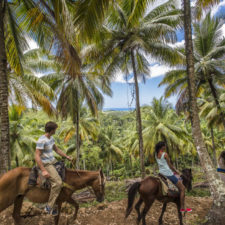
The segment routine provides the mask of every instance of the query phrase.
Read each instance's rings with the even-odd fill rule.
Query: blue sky
[[[140,96],[140,105],[149,105],[154,97],[159,98],[164,94],[165,86],[159,88],[158,85],[167,71],[171,70],[171,68],[165,65],[161,65],[157,62],[151,60],[150,62],[151,77],[147,79],[145,84],[139,82]],[[113,92],[113,96],[111,97],[105,96],[104,108],[122,108],[135,107],[135,100],[133,100],[132,106],[131,103],[132,97],[131,93],[132,93],[130,85],[127,84],[122,73],[119,72],[116,77],[112,83],[111,87]],[[220,4],[211,9],[211,14],[216,16],[223,14],[224,16],[225,8],[225,0],[221,1],[220,0]],[[184,35],[183,31],[177,31],[177,43],[174,45],[179,45],[184,43]],[[38,48],[37,44],[32,40],[28,40],[31,48]],[[174,96],[170,98],[169,97],[168,101],[175,105],[177,96]],[[166,0],[157,0],[157,4],[166,2]],[[225,23],[223,27],[223,33],[225,37]],[[195,0],[191,2],[194,7],[195,4]],[[38,76],[42,76],[39,73]]]

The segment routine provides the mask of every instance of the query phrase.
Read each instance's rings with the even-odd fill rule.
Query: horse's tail
[[[129,215],[131,213],[133,204],[136,194],[139,189],[141,182],[135,182],[130,188],[128,192],[128,204],[127,206],[125,218],[127,218]]]

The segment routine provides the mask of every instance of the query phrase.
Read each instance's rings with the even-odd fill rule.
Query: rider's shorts
[[[171,175],[173,176],[166,176],[175,186],[179,180],[175,175]]]

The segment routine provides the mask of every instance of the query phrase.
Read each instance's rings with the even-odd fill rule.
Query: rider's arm
[[[68,156],[54,144],[53,146],[53,150],[59,155],[66,158],[71,161],[72,159],[72,158]]]
[[[180,173],[174,168],[174,167],[171,162],[167,153],[166,152],[164,156],[168,164],[168,165],[172,171],[178,174]]]
[[[41,160],[41,157],[40,157],[42,153],[42,151],[38,149],[36,149],[35,154],[35,160],[37,164],[41,170],[42,171],[42,175],[45,177],[49,177],[49,174],[45,168]]]

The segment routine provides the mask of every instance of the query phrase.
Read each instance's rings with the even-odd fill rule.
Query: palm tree
[[[208,10],[209,11],[211,7],[219,3],[221,1],[217,0],[197,0],[195,4],[195,15],[197,19],[200,19],[203,14],[203,10],[204,11]]]
[[[158,101],[155,97],[152,102],[150,110],[145,115],[143,126],[145,127],[143,131],[144,143],[145,149],[149,149],[150,154],[154,156],[154,147],[157,142],[163,139],[167,145],[167,149],[172,159],[176,158],[177,153],[186,152],[184,147],[186,142],[192,141],[188,134],[183,125],[183,120],[180,119],[170,105],[161,97]]]
[[[218,110],[215,104],[216,103],[212,101],[212,96],[204,94],[202,98],[199,99],[200,112],[200,116],[206,119],[208,128],[210,129],[211,141],[212,139],[213,158],[214,165],[215,167],[217,166],[216,147],[216,143],[220,142],[219,141],[215,141],[215,129],[213,128],[221,128],[222,121],[220,116],[218,116]],[[221,103],[222,110],[225,110],[224,104],[225,102],[225,97],[223,100],[223,98],[225,95],[225,94],[221,94],[219,100]],[[224,93],[224,89],[220,92]]]
[[[112,129],[112,127],[109,127],[105,130],[101,129],[99,133],[98,140],[97,142],[101,149],[100,156],[100,158],[102,158],[106,165],[107,176],[109,176],[109,170],[111,166],[111,174],[113,171],[113,161],[118,162],[122,161],[123,155],[122,150],[117,139],[116,141],[114,138],[114,132]]]
[[[35,149],[35,145],[36,143],[35,139],[31,136],[31,132],[30,128],[31,128],[27,122],[25,127],[22,120],[24,109],[25,111],[25,107],[16,105],[12,105],[9,110],[10,128],[10,145],[11,153],[12,165],[13,167],[24,166],[32,166],[33,164],[33,154],[31,154],[32,150]]]
[[[75,78],[68,75],[67,76],[59,70],[54,73],[47,75],[42,77],[43,80],[50,84],[51,87],[55,90],[58,97],[56,107],[59,113],[65,118],[70,115],[72,119],[74,126],[76,126],[76,146],[77,152],[76,165],[79,169],[80,141],[80,129],[80,117],[81,107],[84,101],[86,102],[92,113],[92,114],[96,116],[99,108],[103,107],[103,97],[101,91],[107,95],[111,95],[111,90],[109,86],[109,80],[106,76],[101,76],[95,71],[90,70],[90,66],[84,62],[82,62],[81,73],[82,75],[75,77]],[[81,50],[80,54],[83,61],[86,59]]]
[[[22,56],[22,52],[26,49],[26,42],[23,36],[20,28],[16,19],[15,12],[15,7],[12,1],[2,0],[0,3],[0,46],[1,50],[0,57],[0,109],[1,134],[0,143],[1,148],[0,155],[1,153],[0,164],[0,175],[6,172],[10,167],[10,159],[9,161],[10,151],[9,128],[8,105],[8,82],[7,71],[9,68],[13,70],[20,75],[24,72],[21,65]]]
[[[81,60],[78,54],[79,50],[79,44],[77,41],[77,29],[75,29],[73,21],[74,21],[73,14],[73,2],[64,0],[51,0],[47,1],[39,0],[38,1],[32,0],[28,0],[18,5],[16,11],[19,18],[22,22],[24,28],[28,33],[31,37],[37,41],[40,47],[49,51],[61,65],[62,70],[66,74],[74,78],[82,74],[80,72],[81,66]]]
[[[138,79],[142,78],[145,79],[145,75],[149,75],[149,64],[146,55],[148,55],[152,58],[172,64],[179,61],[178,56],[174,50],[165,43],[176,39],[175,28],[179,26],[180,22],[180,13],[173,1],[169,1],[160,5],[149,12],[148,13],[147,8],[141,8],[139,3],[133,0],[129,1],[122,1],[118,3],[114,3],[114,7],[105,24],[100,33],[101,40],[100,47],[100,54],[94,53],[94,57],[99,57],[98,65],[105,67],[105,74],[113,76],[112,75],[119,71],[125,72],[127,76],[133,74],[134,78],[136,102],[136,127],[138,132],[139,138],[140,168],[143,178],[145,173],[144,166],[144,155],[143,148],[142,127],[140,107],[139,92]]]
[[[213,197],[214,203],[214,210],[211,211],[210,220],[211,224],[222,224],[225,218],[224,218],[225,198],[224,186],[223,182],[219,178],[219,177],[214,168],[211,160],[208,153],[203,139],[201,130],[197,104],[196,95],[195,75],[193,45],[192,38],[191,19],[190,0],[184,0],[184,19],[185,41],[186,58],[187,70],[188,84],[188,88],[190,107],[190,112],[192,127],[192,133],[194,141],[200,160],[202,168],[203,168],[209,182],[210,190]]]
[[[84,141],[95,140],[97,140],[98,135],[99,131],[99,124],[97,120],[97,119],[90,115],[90,114],[87,110],[87,108],[81,105],[79,107],[79,121],[78,123],[71,120],[73,118],[69,118],[65,121],[63,121],[62,127],[61,127],[59,132],[59,136],[64,138],[64,142],[66,143],[70,142],[70,145],[67,150],[67,153],[70,154],[79,148],[80,151],[81,146]],[[77,155],[73,158],[77,160],[76,161],[80,160],[80,153],[79,151],[79,157],[77,152]],[[76,144],[72,143],[71,142],[71,140],[74,136],[76,139]],[[79,125],[79,129],[77,129],[77,124]],[[79,139],[79,143],[77,142]]]
[[[217,18],[211,18],[209,12],[204,19],[199,23],[194,23],[194,35],[195,37],[193,42],[194,46],[194,58],[196,79],[197,95],[198,96],[204,91],[210,89],[214,101],[216,105],[220,119],[225,129],[225,124],[224,113],[220,106],[219,97],[217,92],[218,86],[224,85],[225,81],[224,77],[225,69],[224,57],[225,53],[224,46],[225,48],[225,39],[222,35],[221,30],[223,23],[223,21]],[[185,103],[185,100],[187,103],[187,82],[188,84],[185,69],[181,69],[169,71],[159,85],[168,84],[165,92],[165,96],[168,97],[172,94],[179,93],[179,99],[176,106],[179,110],[180,105]],[[179,48],[181,54],[184,53],[184,48]]]
[[[23,70],[23,74],[19,76],[12,70],[8,72],[9,88],[9,100],[10,104],[17,104],[27,107],[31,102],[33,107],[41,107],[51,117],[54,113],[54,109],[50,102],[55,96],[53,91],[41,78],[37,77],[36,73],[43,73],[53,69],[55,65],[55,61],[51,59],[47,59],[48,56],[40,49],[34,49],[25,52],[23,56],[24,60],[22,63]]]
[[[151,162],[154,162],[154,147],[156,143],[162,140],[167,144],[167,149],[168,153],[173,160],[177,159],[178,154],[183,153],[188,153],[189,150],[193,152],[193,146],[190,145],[192,141],[187,131],[183,121],[175,112],[172,108],[170,104],[161,98],[159,99],[154,98],[152,102],[150,107],[146,107],[142,109],[143,119],[143,135],[144,147],[146,156],[151,157],[153,160],[150,159]],[[127,136],[128,141],[127,141],[129,149],[136,155],[138,147],[137,142],[137,136],[135,132],[133,134],[130,130]]]

